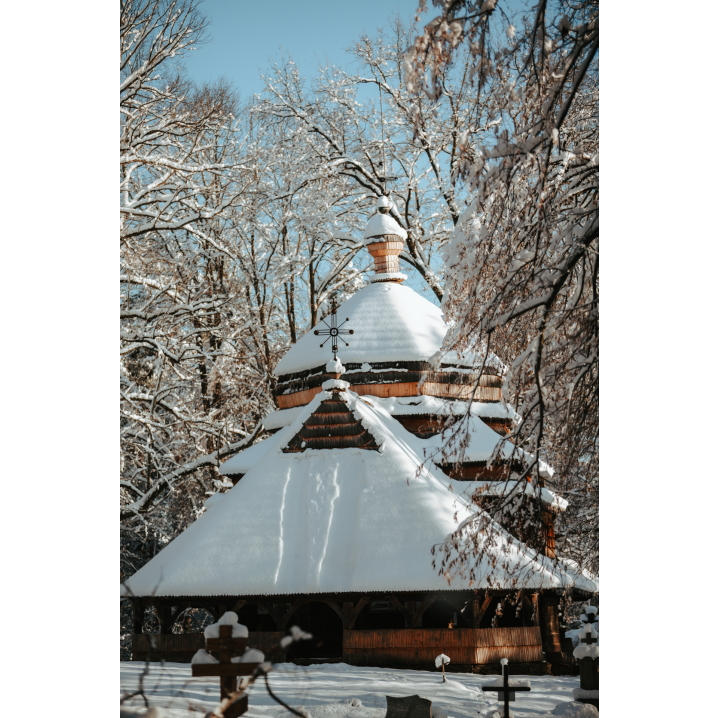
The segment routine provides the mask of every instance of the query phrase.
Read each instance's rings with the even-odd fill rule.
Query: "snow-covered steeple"
[[[404,281],[407,277],[399,272],[399,265],[398,258],[403,248],[407,233],[388,212],[396,205],[386,196],[380,196],[377,201],[377,212],[369,221],[364,233],[365,242],[369,251],[374,259],[375,267],[375,277],[370,281],[375,282],[383,282],[387,281],[398,282]]]

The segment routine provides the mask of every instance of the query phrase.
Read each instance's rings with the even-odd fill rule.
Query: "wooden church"
[[[473,580],[461,575],[442,575],[432,564],[432,547],[452,551],[450,538],[460,523],[487,518],[470,498],[477,490],[500,496],[507,491],[509,471],[523,456],[506,438],[515,413],[501,401],[502,363],[492,356],[481,380],[477,400],[470,401],[477,378],[468,359],[446,353],[436,362],[447,328],[440,309],[404,285],[397,261],[407,234],[388,213],[389,199],[380,197],[378,210],[366,226],[365,241],[375,263],[375,277],[290,349],[276,367],[278,409],[264,420],[269,437],[226,461],[220,469],[235,484],[229,492],[211,497],[206,513],[121,586],[121,595],[132,600],[134,615],[133,659],[149,655],[187,662],[202,643],[202,634],[173,633],[174,620],[188,607],[204,608],[216,618],[231,609],[250,630],[250,645],[269,649],[294,624],[313,634],[314,641],[294,644],[289,660],[330,660],[362,665],[431,668],[438,653],[449,654],[453,670],[492,672],[506,656],[519,672],[536,673],[561,662],[560,596],[587,598],[599,589],[596,580],[555,557],[553,518],[568,505],[545,484],[553,471],[545,465],[528,486],[540,507],[541,530],[530,536],[513,536],[502,528],[485,547],[485,557]],[[470,412],[469,439],[459,463],[440,428],[447,415]],[[142,635],[143,615],[150,605],[158,610],[161,634]],[[500,442],[499,460],[488,462]]]

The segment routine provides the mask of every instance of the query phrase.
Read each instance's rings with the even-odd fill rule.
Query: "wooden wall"
[[[515,663],[542,662],[541,628],[534,627],[474,629],[466,628],[442,629],[394,629],[372,630],[344,630],[343,661],[351,665],[384,666],[395,665],[418,666],[434,665],[435,657],[442,653],[450,656],[453,665],[498,663],[504,657]]]
[[[205,646],[203,633],[171,634],[142,634],[132,635],[132,661],[144,661],[149,658],[153,661],[163,660],[168,662],[189,663],[196,651]],[[248,632],[248,646],[258,649],[266,653],[277,645],[283,636],[283,632]],[[151,647],[154,641],[154,649]]]
[[[472,386],[426,381],[420,389],[418,382],[380,383],[370,384],[351,384],[350,389],[361,396],[376,396],[382,398],[426,395],[467,400],[472,397]],[[283,409],[306,405],[322,390],[321,386],[284,395],[280,394],[275,398],[279,408]],[[498,402],[501,398],[501,388],[482,387],[474,398],[475,401],[490,402]]]

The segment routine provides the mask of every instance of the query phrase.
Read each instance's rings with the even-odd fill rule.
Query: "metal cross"
[[[515,702],[515,692],[530,691],[532,688],[525,686],[509,686],[509,675],[508,660],[506,663],[502,664],[503,682],[503,686],[482,686],[482,691],[497,691],[497,698],[498,702],[504,701],[504,717],[508,718],[509,714],[509,702]]]
[[[331,325],[327,324],[324,319],[321,320],[327,328],[325,329],[314,329],[314,335],[328,335],[328,339],[321,343],[319,347],[323,347],[330,338],[331,338],[333,357],[336,361],[337,350],[337,340],[339,339],[344,342],[346,346],[350,345],[343,339],[341,335],[352,334],[355,332],[351,329],[340,329],[344,324],[349,321],[349,317],[337,327],[337,322],[336,311],[337,307],[335,298],[332,297],[330,317]]]

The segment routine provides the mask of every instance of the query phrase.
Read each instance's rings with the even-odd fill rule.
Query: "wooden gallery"
[[[407,232],[389,215],[390,202],[383,196],[365,231],[365,241],[376,265],[372,281],[296,342],[276,367],[278,408],[263,421],[268,437],[226,461],[220,469],[235,485],[227,492],[211,496],[204,514],[121,586],[121,596],[132,602],[134,614],[133,660],[154,657],[186,662],[202,644],[202,634],[173,633],[173,623],[187,607],[203,608],[216,618],[233,609],[250,631],[249,645],[269,649],[294,624],[313,634],[313,640],[292,644],[288,660],[339,660],[356,665],[431,668],[438,653],[450,655],[452,670],[497,671],[500,658],[509,658],[516,673],[544,672],[562,663],[559,603],[563,595],[584,600],[598,590],[597,581],[555,557],[553,517],[568,504],[550,489],[551,468],[544,466],[523,488],[506,478],[526,457],[509,440],[514,410],[501,401],[502,363],[489,356],[475,395],[474,358],[439,353],[447,328],[440,309],[406,286],[397,261]],[[500,499],[520,490],[522,502],[539,516],[538,529],[520,536],[492,521],[474,498],[481,494]],[[478,527],[479,541],[487,521],[494,529],[472,573],[441,571],[441,556],[452,556],[466,539],[458,527]],[[469,412],[469,433],[460,462],[441,428],[445,417]],[[154,606],[159,614],[160,634],[142,634],[145,611]],[[498,458],[488,464],[499,442]]]

